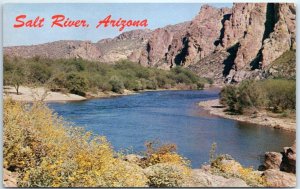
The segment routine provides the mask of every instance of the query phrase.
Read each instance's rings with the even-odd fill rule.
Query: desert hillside
[[[185,22],[156,29],[152,31],[148,29],[144,30],[135,30],[123,33],[112,39],[104,39],[94,43],[87,41],[59,41],[37,45],[8,47],[4,48],[4,54],[8,56],[16,56],[28,58],[36,56],[48,58],[80,58],[93,61],[112,63],[121,59],[128,59],[132,61],[137,62],[144,66],[157,67],[164,69],[168,69],[177,65],[181,65],[190,69],[199,75],[212,78],[217,82],[225,82],[230,83],[253,78],[258,79],[268,77],[274,73],[274,69],[270,69],[273,61],[281,57],[286,52],[292,51],[296,49],[295,35],[296,11],[294,4],[276,3],[237,3],[231,8],[222,8],[218,9],[208,5],[204,5],[194,19],[189,22]],[[295,64],[291,63],[293,68],[285,67],[278,71],[292,70],[292,76],[295,72]],[[275,66],[275,75],[277,74],[276,69],[279,66]]]

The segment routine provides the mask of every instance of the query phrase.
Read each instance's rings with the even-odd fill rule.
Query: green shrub
[[[66,81],[65,85],[68,90],[72,93],[84,96],[87,89],[87,79],[83,76],[77,73],[71,73],[66,76]]]
[[[51,70],[46,65],[42,64],[32,64],[30,67],[30,79],[32,83],[38,82],[42,84],[46,83],[46,81],[48,81],[51,76]]]
[[[111,78],[109,82],[109,83],[112,87],[112,90],[113,92],[122,94],[124,91],[124,87],[125,89],[123,82],[117,77],[115,76]]]
[[[155,68],[144,67],[136,63],[131,62],[127,60],[118,61],[113,65],[106,64],[99,62],[94,62],[81,59],[48,59],[37,57],[27,59],[19,58],[14,58],[4,57],[4,84],[11,84],[11,74],[16,72],[17,67],[20,67],[23,73],[21,76],[22,80],[17,82],[23,85],[49,85],[50,89],[57,90],[68,90],[81,95],[88,91],[92,91],[97,92],[97,90],[104,91],[111,91],[119,93],[122,93],[124,89],[133,90],[137,91],[147,89],[156,89],[160,88],[167,89],[173,88],[192,89],[202,89],[207,80],[199,77],[190,71],[184,68],[178,66],[168,71]],[[71,87],[72,81],[77,85],[75,87]],[[76,75],[69,76],[69,73]],[[111,79],[115,77],[118,79]]]
[[[267,79],[269,80],[256,81],[246,80],[235,86],[234,85],[230,85],[223,88],[220,94],[220,102],[228,107],[229,111],[237,113],[243,113],[245,108],[262,108],[269,109],[275,112],[281,112],[288,109],[295,110],[296,102],[296,83],[294,80],[274,79]]]

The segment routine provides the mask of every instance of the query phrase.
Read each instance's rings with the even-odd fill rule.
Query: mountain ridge
[[[296,9],[294,4],[288,3],[234,3],[232,8],[216,8],[209,5],[203,5],[195,18],[189,21],[152,30],[147,29],[135,30],[124,32],[115,38],[103,39],[95,43],[90,41],[68,40],[63,40],[36,45],[26,46],[4,47],[4,54],[8,56],[15,56],[29,58],[36,56],[47,58],[82,58],[88,60],[112,63],[121,59],[128,59],[144,66],[155,67],[163,69],[169,69],[175,66],[183,66],[188,68],[195,72],[199,75],[207,77],[213,77],[218,82],[239,82],[245,79],[254,78],[260,79],[264,77],[264,73],[271,63],[281,56],[287,51],[296,49],[295,35],[296,31]]]

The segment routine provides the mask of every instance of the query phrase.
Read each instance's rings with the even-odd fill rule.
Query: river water
[[[263,155],[266,151],[281,151],[283,146],[291,146],[295,139],[295,133],[275,129],[258,125],[240,122],[213,116],[209,114],[198,106],[198,102],[218,98],[218,90],[212,89],[207,90],[195,91],[165,91],[145,92],[134,95],[103,99],[95,99],[77,102],[57,103],[50,103],[49,106],[51,108],[66,120],[72,122],[76,125],[81,126],[97,134],[106,136],[113,146],[115,150],[128,149],[136,153],[146,149],[144,145],[146,141],[154,140],[158,140],[162,142],[173,143],[177,145],[179,153],[190,160],[193,168],[197,168],[202,164],[209,161],[209,153],[212,143],[217,142],[217,154],[224,153],[229,154],[244,166],[252,166],[256,168],[262,163]]]

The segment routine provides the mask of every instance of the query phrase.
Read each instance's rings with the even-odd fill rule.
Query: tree
[[[13,85],[14,89],[15,88],[17,95],[19,95],[19,90],[20,84],[21,86],[24,82],[24,78],[25,78],[22,72],[18,71],[19,70],[15,70],[11,72],[6,72],[4,75],[4,82],[6,86],[6,84],[9,85]]]

